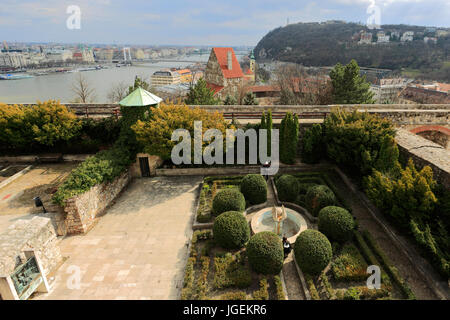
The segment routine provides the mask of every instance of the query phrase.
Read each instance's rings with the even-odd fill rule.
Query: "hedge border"
[[[397,269],[392,264],[389,259],[378,245],[371,235],[366,229],[361,232],[368,245],[379,259],[384,268],[396,285],[397,285],[408,300],[415,300],[416,296],[409,286],[399,274]]]

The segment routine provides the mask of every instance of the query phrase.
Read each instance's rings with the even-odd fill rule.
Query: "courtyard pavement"
[[[48,294],[41,294],[34,299],[178,299],[182,285],[188,245],[192,232],[191,228],[198,185],[202,181],[202,177],[154,177],[134,180],[87,235],[65,237],[60,243],[62,255],[68,258],[53,276],[52,291]],[[77,283],[77,273],[80,277]]]
[[[52,189],[69,174],[71,170],[77,166],[77,162],[69,163],[36,165],[28,172],[4,187],[0,188],[0,233],[14,223],[19,219],[31,219],[35,213],[41,213],[43,208],[35,208],[33,198],[39,196],[47,207],[50,202]]]

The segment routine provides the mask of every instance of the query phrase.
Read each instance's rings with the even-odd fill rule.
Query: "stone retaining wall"
[[[433,171],[434,177],[436,180],[448,188],[450,188],[450,151],[445,149],[445,148],[424,138],[402,129],[398,129],[395,138],[399,148],[400,153],[407,159],[412,158],[417,167],[420,168],[427,165],[431,167]]]
[[[0,236],[0,275],[4,276],[11,275],[15,268],[26,261],[25,255],[22,251],[32,249],[41,261],[44,272],[46,276],[57,267],[62,260],[60,249],[57,242],[56,232],[50,219],[45,217],[37,216],[30,219],[21,219],[12,225],[4,232]]]
[[[75,196],[66,200],[64,210],[66,213],[66,219],[67,233],[72,234],[87,233],[93,225],[97,218],[111,203],[128,184],[131,179],[130,171],[128,170],[112,181],[95,186],[85,193]]]

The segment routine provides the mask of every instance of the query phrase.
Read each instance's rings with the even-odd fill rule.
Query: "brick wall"
[[[85,193],[78,195],[66,200],[64,210],[66,213],[66,219],[67,233],[72,234],[87,233],[93,225],[97,218],[111,203],[128,184],[131,179],[131,175],[128,170],[113,181],[105,183],[95,186]]]

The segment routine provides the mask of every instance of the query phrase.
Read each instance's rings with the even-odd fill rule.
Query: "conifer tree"
[[[214,97],[214,91],[207,87],[206,81],[201,77],[195,85],[191,87],[188,93],[186,98],[185,103],[189,105],[215,105],[219,104],[219,100]]]
[[[333,104],[373,104],[374,102],[373,96],[374,94],[370,89],[370,83],[366,82],[365,77],[360,77],[360,68],[355,60],[353,58],[350,63],[344,66],[339,63],[330,72],[330,77],[332,81],[333,89]]]

